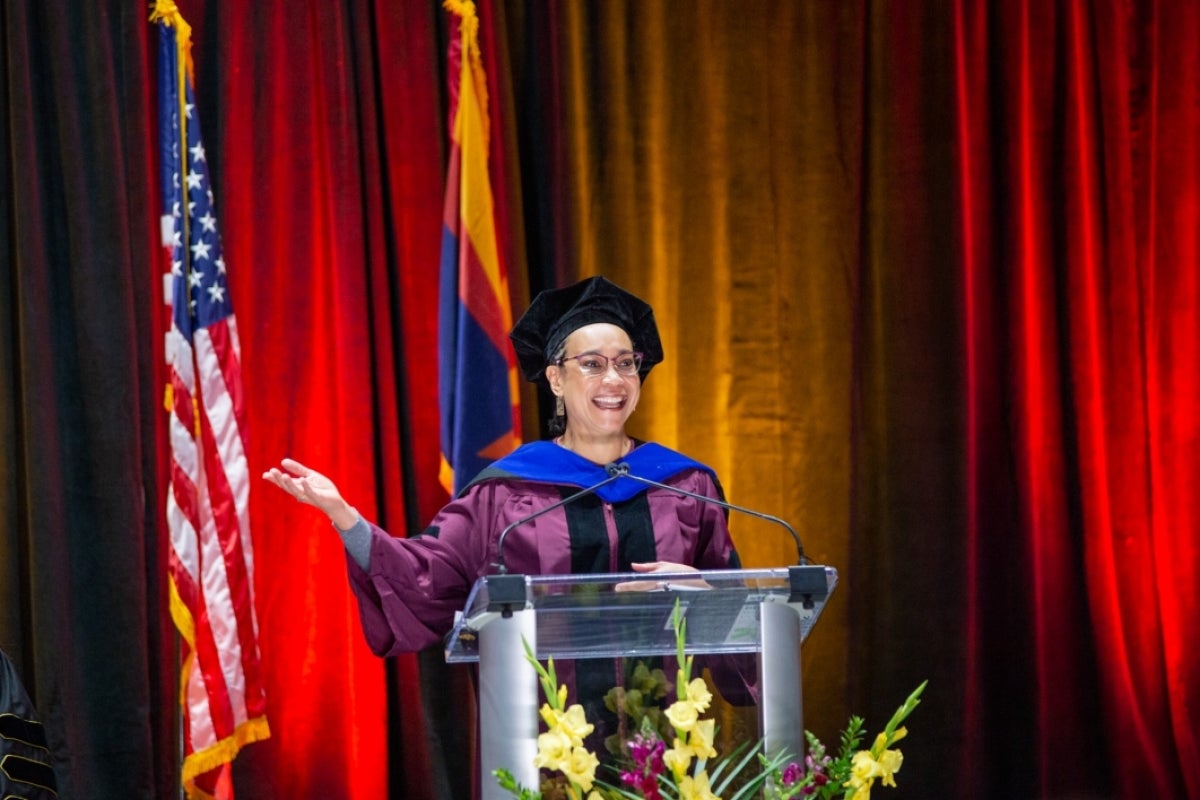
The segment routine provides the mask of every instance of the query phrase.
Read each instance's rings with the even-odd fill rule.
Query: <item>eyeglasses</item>
[[[633,376],[638,374],[643,358],[643,354],[639,352],[627,352],[610,358],[598,353],[585,353],[570,357],[561,358],[555,363],[561,367],[565,362],[573,360],[577,362],[582,374],[589,377],[603,376],[608,371],[610,363],[618,374],[624,376]]]

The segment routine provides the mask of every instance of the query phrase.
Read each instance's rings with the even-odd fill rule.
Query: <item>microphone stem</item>
[[[605,480],[574,493],[525,517],[516,520],[505,527],[501,532],[497,540],[497,560],[495,565],[499,574],[507,574],[507,569],[503,556],[503,546],[505,538],[512,529],[529,522],[547,513],[572,502],[583,496],[594,493],[604,486],[610,484],[621,476],[611,474]]]

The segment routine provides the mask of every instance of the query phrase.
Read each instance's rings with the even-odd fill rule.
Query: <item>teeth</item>
[[[624,398],[616,398],[598,397],[594,399],[594,403],[599,406],[607,408],[619,408],[624,404],[625,400]]]

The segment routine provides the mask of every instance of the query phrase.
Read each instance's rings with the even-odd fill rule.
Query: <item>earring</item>
[[[565,406],[563,398],[561,395],[556,395],[555,416],[560,417],[565,415]]]

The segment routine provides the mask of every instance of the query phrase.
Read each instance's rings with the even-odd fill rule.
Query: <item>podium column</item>
[[[520,785],[536,790],[539,786],[539,772],[533,762],[537,752],[539,689],[536,671],[526,659],[523,640],[536,652],[536,611],[529,609],[515,612],[509,617],[498,616],[479,631],[479,704],[481,795],[482,800],[511,800],[511,796],[500,788],[492,772],[500,767],[508,770]]]
[[[761,730],[764,741],[764,754],[770,759],[781,753],[788,753],[797,761],[802,763],[805,743],[803,729],[800,652],[800,621],[795,609],[784,603],[767,600],[760,604],[761,649],[760,654],[760,712]]]

